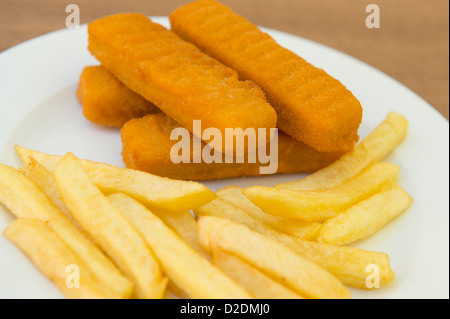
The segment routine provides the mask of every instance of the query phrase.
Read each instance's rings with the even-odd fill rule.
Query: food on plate
[[[205,186],[197,182],[172,180],[147,173],[131,169],[121,168],[106,164],[87,160],[80,160],[83,167],[88,173],[93,182],[106,194],[110,194],[119,192],[124,193],[138,200],[151,207],[177,212],[182,211],[187,211],[201,206],[215,198],[215,194]],[[52,172],[62,157],[57,155],[51,155],[19,146],[16,146],[16,151],[22,161],[26,166],[32,157],[47,169]]]
[[[353,206],[336,216],[325,221],[319,231],[317,241],[337,245],[344,245],[352,243],[358,240],[366,238],[372,235],[393,219],[397,217],[405,211],[412,204],[412,198],[399,185],[376,194],[369,198]]]
[[[171,131],[180,125],[166,115],[162,114],[148,115],[142,118],[132,120],[126,123],[121,131],[123,147],[122,152],[123,161],[127,167],[144,171],[157,175],[176,179],[191,180],[202,180],[226,178],[231,177],[260,175],[260,167],[268,165],[260,162],[250,163],[245,159],[245,163],[226,163],[222,155],[222,163],[193,163],[192,148],[190,158],[190,163],[181,163],[175,164],[171,159],[171,149],[178,142],[170,139]],[[282,132],[278,133],[278,173],[313,172],[330,164],[341,156],[344,152],[319,152]]]
[[[168,227],[158,218],[143,206],[128,196],[121,194],[113,194],[108,197],[111,202],[140,233],[159,261],[165,274],[183,291],[191,298],[215,298],[224,299],[231,298],[235,299],[250,298],[250,296],[247,292],[189,246],[173,231]]]
[[[217,248],[233,255],[253,266],[265,274],[281,283],[300,295],[309,298],[349,298],[350,294],[346,287],[338,280],[326,270],[295,253],[284,245],[248,228],[225,219],[209,216],[199,217],[197,224],[199,240],[202,246],[209,251],[213,251]]]
[[[117,296],[125,298],[130,296],[134,290],[133,284],[126,278],[121,273],[113,263],[105,256],[103,252],[94,245],[83,232],[73,225],[65,215],[59,211],[41,191],[37,186],[13,168],[5,165],[0,164],[0,201],[15,217],[43,221],[58,236],[62,239],[69,248],[72,251],[82,260],[99,282]]]
[[[180,39],[176,34],[153,22],[144,14],[117,14],[94,21],[88,25],[89,41],[89,50],[98,60],[126,86],[154,104],[169,116],[193,133],[194,120],[200,120],[203,128],[217,128],[225,137],[225,128],[262,129],[275,128],[277,119],[275,111],[267,101],[261,89],[251,81],[240,81],[236,72],[203,53],[195,46]],[[226,144],[223,151],[230,152],[233,150]],[[197,137],[202,138],[201,133]]]
[[[48,199],[40,190],[40,189],[31,182],[12,167],[6,165],[0,164],[0,201],[12,214],[18,218],[32,218],[37,217],[46,220],[52,215],[58,215],[61,213],[54,207],[53,207]]]
[[[277,216],[267,214],[249,200],[242,192],[242,188],[235,186],[230,186],[217,190],[216,194],[221,198],[249,214],[254,218],[261,221],[267,225],[281,232],[284,232],[295,237],[298,237],[306,240],[314,238],[321,224],[317,222],[307,222],[296,219]]]
[[[56,234],[42,221],[19,218],[11,223],[3,232],[4,236],[11,241],[22,250],[38,269],[48,278],[69,298],[93,299],[114,298],[118,298],[112,292],[98,284],[88,268],[80,258],[64,243],[63,239]],[[72,271],[70,266],[75,266],[81,281],[79,285],[75,282],[70,283],[78,286],[72,287],[68,282],[68,275]]]
[[[395,112],[392,112],[387,115],[386,119],[365,138],[359,144],[353,151],[346,154],[332,164],[302,179],[291,182],[276,185],[277,188],[284,188],[294,190],[316,190],[330,188],[338,186],[344,183],[354,177],[371,164],[382,160],[396,148],[406,137],[408,130],[408,120],[402,115]]]
[[[261,87],[278,115],[278,128],[295,138],[320,151],[350,151],[358,140],[358,130],[362,117],[362,108],[360,103],[345,86],[322,70],[313,66],[294,53],[276,43],[274,39],[254,25],[225,6],[213,0],[199,0],[181,7],[170,15],[171,29],[182,38],[194,44],[209,55],[237,71],[241,78],[251,80]]]
[[[251,212],[250,213],[248,208],[238,200],[231,201],[219,195],[216,199],[205,205],[199,208],[194,210],[195,216],[214,216],[229,219],[244,224],[250,228],[270,236],[277,237],[283,237],[285,233],[291,235],[297,238],[308,240],[314,239],[321,225],[322,224],[315,222],[306,222],[298,220],[294,220],[291,228],[284,227],[283,222],[281,223],[269,222],[271,217],[261,218],[263,213],[258,208]],[[268,215],[274,217],[275,220],[278,216]]]
[[[179,236],[193,249],[204,257],[208,259],[211,257],[201,248],[198,239],[196,229],[196,222],[194,217],[191,213],[186,211],[182,212],[170,212],[153,209],[150,211],[160,219],[175,232]]]
[[[395,112],[389,113],[384,121],[356,146],[362,115],[361,104],[341,82],[278,44],[260,29],[215,0],[199,0],[179,8],[171,14],[172,32],[137,13],[111,15],[88,24],[89,50],[100,62],[101,66],[88,66],[82,71],[77,92],[85,117],[94,123],[121,128],[124,168],[77,158],[73,154],[51,155],[16,145],[16,151],[25,166],[17,169],[0,164],[0,201],[17,219],[4,229],[4,234],[69,298],[164,298],[172,291],[182,298],[259,299],[344,299],[352,297],[346,286],[367,289],[371,266],[377,265],[379,286],[389,285],[395,278],[388,254],[345,246],[371,236],[411,206],[412,198],[398,183],[400,167],[381,161],[405,139],[408,129],[408,119]],[[268,166],[272,173],[316,172],[308,177],[273,187],[255,186],[245,188],[230,186],[213,191],[201,183],[191,181],[263,175]],[[190,143],[188,149],[181,146],[180,135]],[[78,277],[81,288],[71,289]],[[266,145],[274,135],[278,143]],[[181,164],[172,158],[177,150]],[[257,140],[257,150],[247,149]],[[81,271],[71,277],[70,270]],[[230,146],[229,134],[235,138]],[[275,161],[278,170],[271,170]]]
[[[72,216],[60,196],[53,174],[31,157],[30,163],[18,170],[40,188],[45,195],[66,215],[75,226],[82,228]],[[188,211],[178,212],[163,212],[159,210],[151,210],[168,225],[174,229],[177,234],[185,240],[190,246],[206,256],[203,250],[198,243],[196,231],[196,225],[193,217]]]
[[[219,293],[229,294],[236,298],[245,297],[277,296],[311,298],[348,298],[350,293],[342,285],[366,289],[367,266],[378,265],[380,286],[386,286],[395,279],[387,254],[349,247],[339,246],[370,236],[410,206],[411,198],[397,183],[399,167],[392,164],[375,162],[381,158],[373,155],[390,152],[385,148],[374,150],[379,145],[370,139],[364,149],[373,159],[363,171],[333,188],[314,190],[299,190],[253,187],[245,189],[232,185],[218,190],[217,195],[200,187],[198,183],[175,181],[132,170],[84,160],[77,160],[71,153],[61,158],[16,146],[17,152],[25,165],[19,172],[8,166],[0,165],[0,201],[18,217],[41,221],[75,254],[92,274],[95,284],[117,298],[128,298],[134,291],[134,287],[93,243],[98,244],[132,280],[138,289],[150,281],[149,286],[157,286],[156,291],[137,294],[142,298],[154,293],[161,297],[167,283],[163,271],[171,279],[170,288],[180,296],[207,296],[211,291],[205,278],[193,280],[184,278],[179,274],[188,265],[194,265],[194,277],[209,273],[201,267],[213,267],[219,274],[219,286],[229,287]],[[141,251],[153,258],[149,268],[144,269],[130,249]],[[123,269],[123,256],[131,254],[131,264],[138,269],[135,277]],[[191,199],[189,206],[184,203],[172,204],[183,195]],[[186,208],[191,206],[199,220],[195,231],[195,221]],[[160,192],[166,192],[166,202],[155,200]],[[400,120],[395,132],[401,135],[405,127]],[[388,138],[391,150],[401,139]],[[234,282],[210,263],[211,258]],[[151,195],[138,187],[143,185],[154,190]],[[105,197],[97,187],[107,194],[124,192],[135,195],[116,194]],[[173,191],[170,201],[165,187],[171,187]],[[130,242],[130,236],[140,239],[133,244],[123,245]],[[257,290],[264,285],[268,288],[263,292]],[[341,177],[329,177],[333,183]],[[108,282],[111,274],[117,282]],[[355,159],[366,161],[361,154]],[[66,212],[66,217],[57,207]],[[237,288],[238,293],[230,292]],[[383,133],[378,136],[390,136]]]
[[[54,172],[59,191],[70,212],[82,227],[101,248],[135,284],[137,296],[141,298],[161,298],[166,290],[167,280],[163,275],[156,259],[140,235],[118,209],[114,207],[95,185],[76,157],[69,152],[58,162]]]
[[[389,257],[386,253],[379,252],[360,249],[352,247],[330,245],[328,244],[296,239],[298,238],[286,236],[276,238],[281,242],[300,255],[304,257],[326,269],[342,282],[345,285],[357,288],[367,288],[366,281],[368,275],[367,268],[370,265],[377,265],[379,270],[379,281],[380,287],[389,285],[395,279],[395,275],[391,268]]]
[[[17,170],[22,174],[39,188],[56,207],[76,226],[80,228],[80,227],[67,208],[65,204],[61,198],[56,183],[56,181],[53,174],[49,171],[42,165],[33,158],[30,158],[29,163]]]
[[[337,246],[309,241],[315,238],[311,235],[303,236],[307,240],[302,240],[302,236],[294,236],[275,230],[269,226],[262,223],[260,220],[254,219],[240,207],[239,208],[224,200],[220,197],[194,211],[197,216],[213,216],[230,220],[248,227],[264,235],[282,243],[300,255],[316,263],[326,269],[340,280],[346,285],[359,288],[366,288],[366,281],[367,275],[366,268],[368,265],[375,264],[379,266],[380,274],[380,286],[386,286],[394,280],[394,274],[390,266],[389,258],[387,254],[348,247]],[[312,233],[315,237],[318,229],[314,229]]]
[[[214,249],[212,253],[213,262],[229,276],[257,299],[302,299],[304,298],[284,286],[238,258],[219,249]]]
[[[369,197],[389,187],[393,186],[397,183],[400,167],[386,162],[374,163],[361,173],[340,186],[323,190],[313,191],[295,191],[288,189],[282,189],[258,186],[255,186],[243,189],[243,193],[257,206],[261,208],[264,212],[277,216],[301,219],[307,221],[321,221],[335,216],[337,213],[350,207],[356,203]]]
[[[257,218],[254,217],[247,212],[234,205],[227,201],[226,201],[219,197],[207,204],[199,208],[194,210],[195,216],[213,216],[228,219],[244,225],[254,230],[273,238],[281,238],[289,235],[287,233],[277,230],[270,224],[265,223]],[[310,240],[314,239],[320,227],[320,223],[307,223],[307,221],[303,227],[297,227],[295,230],[295,238]]]
[[[77,92],[77,96],[83,107],[83,115],[89,120],[95,123],[108,126],[121,127],[128,121],[134,118],[138,118],[148,114],[159,113],[160,111],[156,106],[128,88],[115,78],[111,73],[101,66],[88,66],[82,71]]]

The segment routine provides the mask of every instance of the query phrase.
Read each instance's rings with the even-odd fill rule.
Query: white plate
[[[396,278],[392,286],[374,291],[351,290],[354,298],[449,298],[449,123],[421,98],[391,78],[371,67],[353,58],[329,48],[295,36],[271,30],[266,30],[282,45],[292,50],[340,80],[349,88],[362,103],[364,110],[364,116],[360,131],[362,137],[378,125],[390,111],[397,111],[405,115],[410,122],[410,132],[406,141],[386,160],[402,166],[400,184],[414,197],[414,203],[407,213],[395,220],[370,239],[359,242],[354,246],[389,253]],[[20,164],[13,147],[17,144],[49,153],[60,154],[71,151],[80,157],[122,166],[119,130],[105,128],[88,122],[81,114],[81,107],[74,96],[78,79],[83,67],[99,63],[88,53],[86,26],[76,29],[60,30],[26,42],[4,52],[0,56],[0,163],[16,166]],[[47,279],[42,276],[20,251],[0,235],[0,298],[58,298],[63,296]],[[220,180],[204,183],[214,190],[229,185],[239,185],[244,187],[252,185],[271,185],[296,179],[303,175],[294,175]],[[11,215],[0,206],[0,231],[12,221]],[[155,22],[169,26],[168,18],[154,18]]]

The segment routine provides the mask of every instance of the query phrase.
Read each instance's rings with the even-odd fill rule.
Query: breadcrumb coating
[[[320,151],[328,151],[351,150],[359,139],[358,130],[362,117],[362,108],[360,103],[345,86],[322,70],[313,66],[300,57],[276,43],[274,39],[253,24],[218,2],[211,0],[199,0],[181,7],[170,15],[172,30],[182,38],[194,44],[209,55],[237,71],[242,79],[252,80],[263,89],[269,102],[276,110],[278,117],[278,127],[286,133]]]
[[[213,163],[209,164],[203,163],[184,163],[174,164],[170,157],[170,150],[177,142],[170,139],[171,130],[181,126],[164,114],[148,115],[142,118],[132,120],[125,124],[121,131],[123,147],[122,156],[126,167],[139,170],[174,179],[191,180],[201,180],[218,179],[242,176],[258,176],[260,167],[268,164],[254,163],[223,163]],[[278,139],[278,173],[314,172],[330,164],[339,158],[344,153],[340,152],[320,152],[292,138],[283,132],[279,132]],[[202,149],[206,144],[202,142]],[[191,149],[191,160],[192,158],[192,147]]]
[[[83,107],[83,115],[92,122],[103,125],[121,128],[125,123],[134,118],[139,118],[148,114],[153,114],[161,112],[155,105],[143,98],[126,87],[109,72],[101,66],[89,66],[84,68],[80,77],[77,93],[78,98]]]
[[[165,113],[192,132],[194,120],[201,120],[204,128],[215,127],[224,134],[226,128],[255,128],[275,128],[277,119],[275,111],[267,101],[261,89],[251,81],[240,81],[236,72],[200,51],[197,47],[184,41],[175,34],[162,26],[154,23],[144,15],[131,13],[113,15],[91,22],[88,27],[89,39],[89,49],[96,58],[126,86],[154,104]]]

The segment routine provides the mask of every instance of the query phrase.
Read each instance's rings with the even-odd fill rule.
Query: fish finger
[[[123,146],[122,155],[126,167],[144,171],[160,176],[185,180],[206,180],[245,176],[260,176],[259,168],[269,164],[255,163],[248,163],[247,159],[244,163],[226,163],[222,157],[222,163],[182,163],[174,164],[170,158],[171,149],[178,142],[170,139],[171,130],[181,126],[163,113],[148,115],[142,118],[132,120],[124,125],[121,132]],[[292,138],[283,132],[278,133],[278,173],[314,172],[330,164],[339,158],[344,153],[340,152],[320,152]],[[194,158],[191,149],[190,158]],[[207,145],[202,142],[202,149]]]
[[[83,107],[83,115],[92,122],[103,125],[121,128],[125,123],[134,118],[139,118],[145,115],[162,112],[154,105],[126,87],[109,72],[101,66],[89,66],[84,68],[80,77],[77,93],[78,98]]]
[[[253,128],[255,133],[258,128],[276,128],[277,113],[267,101],[261,89],[251,81],[240,81],[237,72],[225,66],[216,60],[203,53],[195,46],[182,40],[176,34],[153,22],[143,14],[117,14],[94,21],[88,25],[89,41],[89,49],[96,58],[125,85],[156,105],[160,109],[191,132],[193,132],[193,120],[201,120],[203,128],[218,128],[224,137],[226,128]]]
[[[209,55],[237,71],[242,79],[252,80],[263,89],[269,102],[276,110],[278,117],[278,127],[286,133],[320,151],[328,151],[351,150],[359,139],[358,130],[362,117],[362,108],[360,103],[345,86],[322,70],[315,67],[294,53],[277,44],[274,39],[247,20],[220,3],[212,0],[199,0],[181,7],[170,15],[172,30],[185,40],[194,44]]]

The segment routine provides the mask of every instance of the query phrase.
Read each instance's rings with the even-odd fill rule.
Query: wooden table
[[[221,1],[256,24],[292,33],[324,44],[349,54],[383,71],[407,86],[424,98],[448,119],[449,111],[449,0],[379,0],[375,1],[349,0],[223,0]],[[39,35],[65,27],[66,14],[65,9],[67,4],[74,3],[80,7],[81,23],[87,23],[95,19],[109,14],[121,12],[139,12],[154,16],[167,15],[176,8],[190,0],[80,0],[72,1],[50,0],[0,0],[0,51]],[[365,22],[367,15],[366,6],[371,3],[376,3],[380,9],[381,24],[379,29],[367,29]]]

